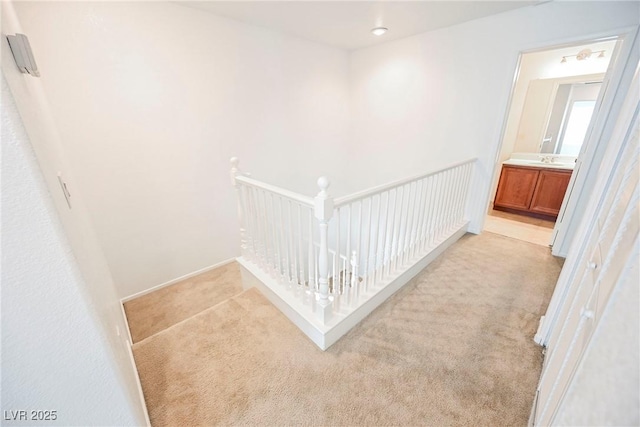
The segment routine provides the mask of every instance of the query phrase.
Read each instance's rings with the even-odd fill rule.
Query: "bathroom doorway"
[[[596,109],[605,77],[618,42],[617,38],[567,46],[550,48],[521,54],[519,67],[513,89],[500,151],[497,161],[484,230],[545,246],[551,246],[557,217],[560,213],[563,201],[570,191],[571,176]]]

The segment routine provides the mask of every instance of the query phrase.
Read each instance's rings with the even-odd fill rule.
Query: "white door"
[[[624,265],[638,240],[640,216],[639,206],[640,194],[639,182],[640,134],[640,105],[636,95],[631,95],[625,106],[627,113],[621,114],[614,137],[621,138],[619,142],[610,141],[612,147],[619,147],[609,151],[603,164],[612,166],[598,173],[598,178],[602,184],[600,190],[590,202],[590,210],[594,213],[588,220],[591,225],[582,228],[585,232],[581,243],[582,251],[579,257],[567,261],[562,271],[571,270],[571,279],[567,286],[559,286],[556,292],[565,292],[563,303],[557,313],[547,345],[547,351],[531,421],[535,425],[551,425],[577,367],[606,306],[612,291],[618,282]]]

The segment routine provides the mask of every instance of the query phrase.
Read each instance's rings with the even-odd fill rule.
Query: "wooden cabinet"
[[[526,168],[503,166],[494,204],[502,207],[521,210],[528,210],[532,199],[538,178],[539,170]]]
[[[571,176],[571,172],[546,170],[541,170],[539,174],[536,186],[529,209],[529,211],[542,214],[551,215],[557,217],[565,195],[569,182]]]
[[[494,209],[521,212],[536,216],[541,216],[555,219],[559,212],[571,176],[572,170],[552,169],[525,166],[503,165],[494,203]]]

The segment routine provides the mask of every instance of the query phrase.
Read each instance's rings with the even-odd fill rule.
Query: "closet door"
[[[640,215],[639,160],[640,155],[638,107],[636,103],[635,113],[623,132],[624,142],[617,153],[610,153],[617,158],[614,169],[600,174],[599,178],[607,180],[608,184],[597,201],[597,207],[581,258],[576,260],[575,273],[569,285],[566,297],[558,315],[558,319],[548,341],[545,361],[531,420],[534,425],[553,425],[554,418],[578,366],[604,311],[637,239],[640,227]]]

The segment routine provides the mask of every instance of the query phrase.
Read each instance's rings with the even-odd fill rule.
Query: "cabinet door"
[[[557,216],[559,212],[566,191],[571,177],[571,171],[559,171],[541,170],[530,206],[529,211],[543,214]]]
[[[495,206],[521,210],[528,210],[536,186],[536,182],[538,178],[539,170],[517,167],[503,166],[494,203]]]

